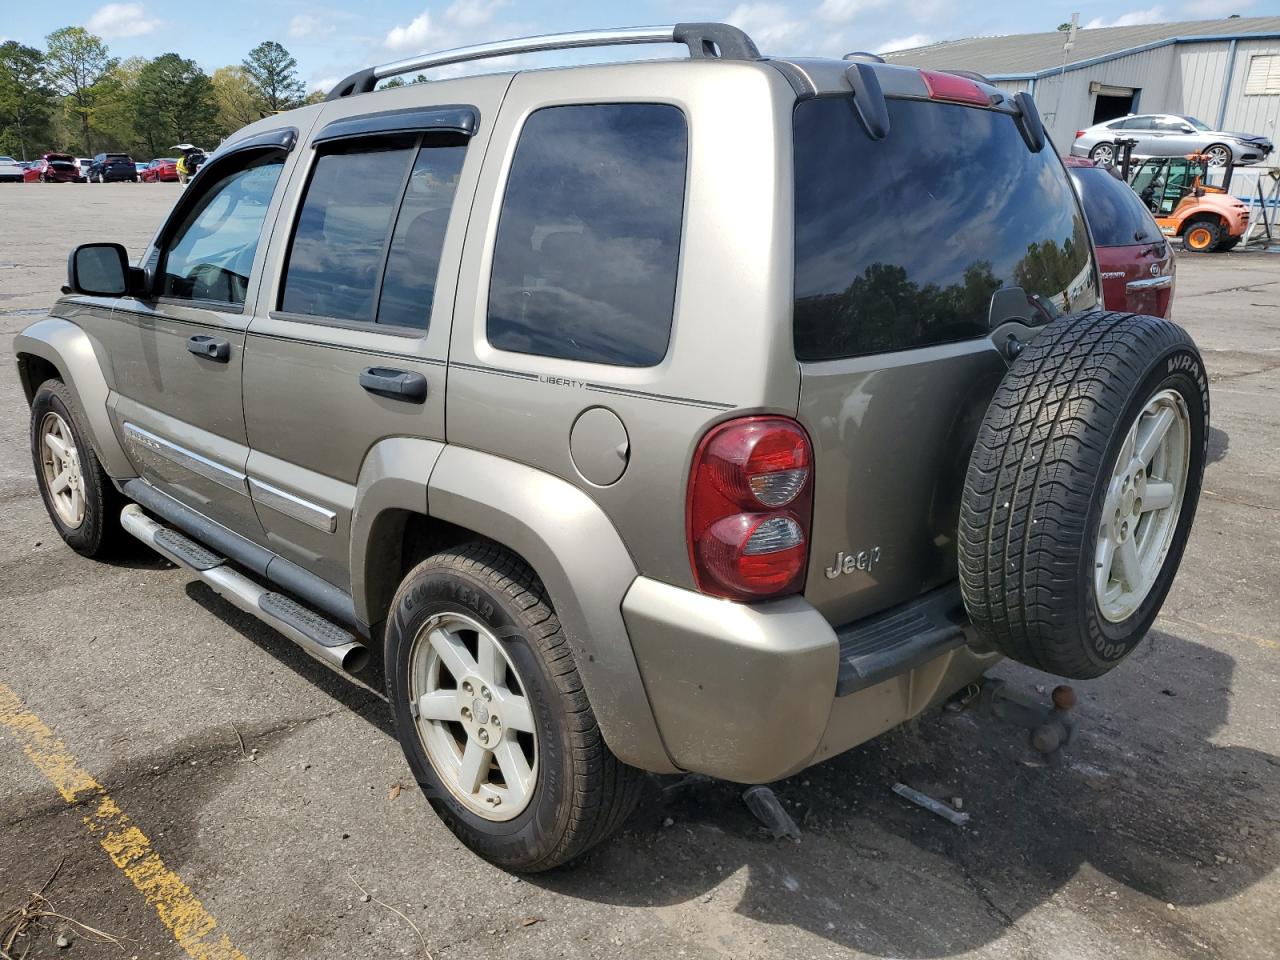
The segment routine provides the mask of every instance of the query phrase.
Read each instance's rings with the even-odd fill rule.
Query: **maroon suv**
[[[24,173],[24,182],[86,182],[75,156],[59,153],[48,153],[33,163]]]
[[[1064,162],[1082,203],[1093,236],[1102,284],[1104,305],[1108,309],[1164,317],[1169,317],[1175,283],[1175,265],[1172,251],[1147,207],[1128,185],[1109,171],[1084,158],[1066,157]]]

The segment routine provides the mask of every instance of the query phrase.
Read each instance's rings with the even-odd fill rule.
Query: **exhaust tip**
[[[368,648],[360,644],[352,644],[342,655],[340,663],[341,669],[348,674],[357,674],[364,670],[368,664],[370,657]]]

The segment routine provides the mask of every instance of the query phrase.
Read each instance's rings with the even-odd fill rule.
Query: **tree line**
[[[224,66],[207,75],[193,60],[169,52],[153,59],[133,57],[122,60],[112,57],[105,41],[81,27],[64,27],[48,35],[43,50],[11,40],[0,44],[0,154],[31,160],[50,150],[88,157],[104,151],[126,152],[143,159],[171,154],[174,143],[188,142],[210,148],[235,130],[268,114],[324,99],[325,90],[308,93],[298,74],[296,59],[279,43],[267,40],[253,48],[240,64]]]

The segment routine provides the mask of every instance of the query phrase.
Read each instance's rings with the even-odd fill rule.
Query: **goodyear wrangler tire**
[[[1107,672],[1131,652],[1153,623],[1176,574],[1195,514],[1206,460],[1209,413],[1208,380],[1192,338],[1171,322],[1153,317],[1099,311],[1056,320],[1023,350],[999,386],[980,430],[967,473],[959,525],[960,580],[966,607],[980,633],[1000,652],[1025,664],[1069,678],[1092,678]]]

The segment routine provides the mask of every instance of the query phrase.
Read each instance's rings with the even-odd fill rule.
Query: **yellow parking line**
[[[0,682],[0,727],[6,728],[22,746],[23,752],[70,805],[82,804],[89,812],[81,821],[114,863],[153,907],[178,944],[194,960],[246,960],[245,956],[232,945],[225,933],[218,933],[217,921],[203,906],[183,880],[166,866],[143,831],[128,817],[95,779],[77,763],[64,744],[6,685]]]

